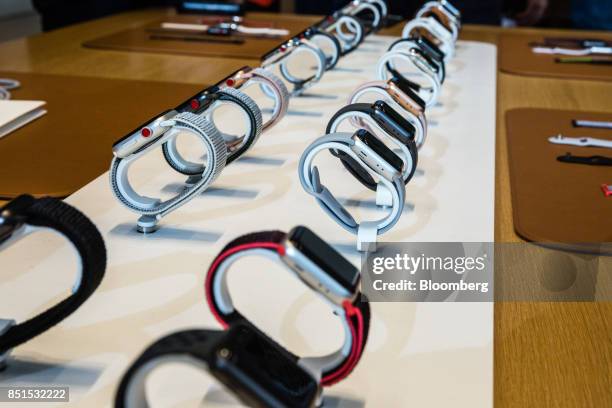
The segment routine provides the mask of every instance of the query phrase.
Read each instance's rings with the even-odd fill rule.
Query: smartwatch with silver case
[[[215,126],[202,116],[187,112],[179,113],[175,110],[168,111],[146,123],[115,143],[113,147],[114,157],[111,164],[110,177],[111,188],[117,199],[127,208],[136,213],[141,215],[137,227],[139,232],[147,233],[157,231],[158,223],[162,217],[177,209],[203,192],[219,175],[225,166],[228,154],[225,141]],[[131,185],[128,175],[130,166],[140,158],[155,148],[177,137],[182,133],[188,133],[196,136],[205,146],[207,162],[196,180],[191,184],[186,184],[184,190],[173,198],[167,200],[139,195]]]
[[[102,281],[106,266],[106,249],[102,236],[94,224],[78,210],[60,200],[48,197],[37,199],[28,195],[21,195],[0,208],[0,252],[28,235],[44,230],[49,230],[62,236],[69,241],[79,258],[79,269],[70,295],[58,303],[35,316],[19,323],[11,319],[0,319],[0,370],[7,365],[10,350],[30,340],[55,326],[74,312],[92,295]],[[37,285],[38,281],[31,284]]]
[[[409,83],[398,77],[394,77],[386,81],[374,81],[363,83],[353,91],[348,100],[349,104],[358,103],[363,96],[372,93],[376,94],[377,98],[385,101],[404,114],[409,122],[415,127],[415,134],[414,138],[417,148],[421,148],[424,143],[427,136],[427,121],[425,111],[426,104],[411,87]],[[353,125],[357,127],[363,127],[363,121],[356,117],[352,117],[350,120]]]
[[[388,231],[399,221],[404,207],[405,195],[405,186],[402,176],[403,160],[398,156],[376,137],[365,130],[361,129],[354,133],[334,133],[316,139],[302,154],[298,168],[301,183],[305,191],[314,197],[325,212],[342,227],[349,232],[359,236],[360,229],[374,230],[376,235],[380,235]],[[318,168],[313,163],[315,158],[320,152],[329,150],[343,152],[350,157],[365,170],[376,175],[379,179],[378,183],[384,186],[390,192],[392,204],[390,210],[386,216],[378,220],[358,223],[331,192],[322,184]]]
[[[228,272],[232,265],[239,259],[250,256],[261,256],[282,264],[294,275],[324,300],[341,321],[344,329],[344,342],[337,351],[325,356],[309,357],[296,357],[298,364],[306,369],[324,386],[330,386],[346,378],[358,364],[366,344],[369,329],[370,311],[369,304],[359,290],[360,271],[322,239],[306,227],[298,226],[287,234],[280,231],[265,231],[248,234],[237,238],[224,247],[213,261],[208,271],[205,286],[207,300],[211,311],[223,327],[230,327],[233,323],[245,320],[244,316],[237,310],[232,301],[228,283]]]

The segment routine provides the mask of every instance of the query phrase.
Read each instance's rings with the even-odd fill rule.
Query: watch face
[[[318,393],[318,384],[312,376],[297,364],[297,359],[286,350],[262,333],[250,325],[242,323],[231,327],[223,341],[215,346],[213,351],[211,371],[248,405],[256,407],[313,407],[316,401]]]
[[[425,36],[422,36],[415,38],[416,43],[426,52],[434,59],[442,61],[446,55],[440,50],[440,48],[431,41]]]
[[[394,76],[390,81],[396,86],[405,94],[418,104],[421,110],[425,110],[426,104],[424,100],[412,89],[411,82],[407,80],[400,76]]]
[[[350,293],[356,293],[360,277],[360,271],[348,261],[333,248],[314,233],[306,227],[301,226],[293,229],[289,234],[288,238],[291,243],[302,253],[335,280]]]
[[[378,138],[367,131],[363,129],[359,129],[355,134],[364,144],[370,148],[394,168],[397,172],[401,173],[403,166],[403,162],[401,158],[390,149],[382,142]]]
[[[412,124],[405,119],[390,106],[386,102],[379,100],[374,103],[372,107],[374,112],[373,117],[382,128],[396,138],[402,143],[406,145],[415,137],[416,130]]]

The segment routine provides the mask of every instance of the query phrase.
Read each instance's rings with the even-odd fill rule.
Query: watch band
[[[69,241],[76,250],[80,259],[80,269],[71,295],[57,304],[34,317],[20,323],[12,325],[0,335],[0,358],[13,348],[34,338],[57,324],[77,310],[95,291],[103,279],[106,267],[106,249],[102,236],[94,224],[83,214],[73,207],[59,200],[49,197],[37,199],[27,195],[21,195],[0,209],[0,249],[10,245],[24,236],[41,228],[50,229],[60,234]]]
[[[230,266],[240,258],[254,255],[266,257],[277,262],[282,262],[280,258],[286,253],[283,244],[287,234],[280,231],[264,231],[244,235],[235,239],[226,245],[212,262],[207,274],[205,286],[207,303],[211,311],[219,323],[225,328],[236,322],[245,320],[244,316],[233,306],[227,282],[227,277]],[[339,316],[343,324],[345,335],[344,343],[338,351],[323,357],[295,357],[298,363],[310,371],[320,379],[323,386],[330,386],[340,381],[349,375],[358,363],[366,344],[369,330],[370,314],[369,302],[363,301],[364,295],[358,294],[353,302],[346,301],[341,305],[332,305],[335,314]]]
[[[293,85],[293,89],[291,92],[291,96],[299,96],[308,88],[320,81],[327,67],[327,57],[317,45],[306,39],[299,39],[299,46],[291,53],[289,57],[280,61],[280,70],[281,74],[287,81]],[[316,63],[316,73],[307,78],[298,78],[291,74],[287,65],[290,58],[302,52],[305,52],[310,54],[315,57]]]
[[[424,99],[427,107],[435,105],[438,99],[441,86],[438,74],[434,71],[434,67],[432,67],[426,59],[422,58],[422,54],[418,53],[418,49],[411,48],[409,52],[397,51],[390,51],[386,53],[379,59],[377,67],[378,79],[385,81],[391,76],[400,77],[406,81],[402,74],[395,70],[389,71],[388,66],[394,60],[402,60],[415,66],[425,79],[429,82],[430,86],[426,87],[420,87],[420,96],[426,93]]]
[[[12,90],[20,87],[20,82],[16,80],[12,79],[4,78],[0,78],[0,100],[6,100],[11,99],[11,95],[10,90]]]
[[[386,81],[374,81],[363,83],[353,91],[348,100],[348,104],[358,103],[363,96],[370,93],[377,93],[377,98],[382,99],[386,102],[399,109],[404,113],[410,122],[415,128],[415,141],[417,148],[421,148],[425,141],[427,134],[427,121],[425,111],[425,102],[413,91],[409,88],[405,88],[408,94],[397,86],[390,80]],[[349,120],[355,127],[364,126],[363,120],[352,116]]]
[[[166,363],[184,363],[207,372],[245,405],[256,408],[314,408],[320,394],[320,387],[310,373],[298,365],[295,356],[290,353],[248,322],[244,321],[234,324],[226,331],[195,329],[175,332],[160,339],[153,343],[136,359],[123,376],[115,395],[115,408],[146,408],[150,406],[146,391],[147,379],[154,369]]]
[[[352,16],[336,12],[315,25],[317,27],[323,31],[334,35],[340,42],[342,47],[341,56],[345,56],[355,50],[363,41],[365,37],[365,28],[362,22],[358,19]],[[351,33],[349,34],[344,32],[342,27],[344,27]]]
[[[454,53],[455,44],[451,33],[446,30],[438,21],[431,17],[423,17],[419,18],[416,18],[407,22],[402,31],[402,38],[407,38],[414,37],[415,32],[418,32],[423,29],[439,42],[436,44],[445,55],[447,60],[453,57]]]
[[[425,4],[417,11],[416,18],[431,17],[435,19],[449,31],[452,35],[453,41],[458,39],[459,30],[461,26],[460,22],[457,18],[438,2],[431,1]]]
[[[344,207],[321,182],[318,169],[313,163],[314,159],[319,152],[326,150],[334,150],[343,152],[349,156],[357,163],[365,167],[358,155],[349,148],[354,144],[351,133],[335,133],[318,138],[305,150],[300,159],[298,170],[301,184],[306,192],[314,197],[325,212],[348,232],[357,235],[360,225]],[[403,210],[405,199],[405,187],[402,177],[398,176],[391,181],[381,176],[379,182],[388,189],[392,197],[392,206],[387,216],[371,223],[376,223],[377,234],[381,235],[391,229],[399,220]]]
[[[405,143],[395,134],[386,130],[373,118],[374,112],[372,104],[366,103],[354,103],[344,107],[335,113],[328,123],[326,129],[326,134],[330,134],[337,133],[340,126],[343,121],[353,118],[357,118],[362,122],[366,122],[364,128],[374,134],[385,134],[389,136],[394,144],[398,146],[402,152],[401,158],[404,164],[402,171],[402,176],[405,185],[411,180],[416,170],[418,161],[418,151],[414,136]],[[338,157],[347,170],[365,186],[372,190],[376,190],[377,183],[367,170],[349,155],[339,151],[330,151]],[[374,131],[372,127],[376,128],[378,132]]]
[[[243,155],[258,139],[262,131],[262,115],[260,110],[256,103],[248,96],[239,90],[229,87],[225,87],[215,93],[216,101],[199,114],[206,118],[208,123],[215,124],[212,120],[214,111],[224,103],[229,103],[239,107],[249,125],[246,134],[241,137],[234,137],[220,133],[216,127],[217,131],[225,141],[227,153],[227,159],[225,165],[229,164]],[[170,138],[162,144],[162,150],[166,161],[176,171],[186,175],[192,176],[202,174],[205,165],[202,163],[194,163],[184,158],[179,151],[177,144],[177,138]]]
[[[388,15],[388,8],[386,3],[385,0],[366,0],[370,3],[373,4],[378,7],[381,14],[381,19],[384,20]]]
[[[217,129],[205,117],[188,112],[183,112],[160,124],[168,128],[162,137],[154,143],[139,151],[124,158],[114,157],[111,165],[110,180],[112,190],[117,199],[127,208],[139,214],[151,216],[158,220],[170,212],[175,210],[200,194],[217,178],[226,164],[227,152],[226,143]],[[140,157],[159,145],[177,137],[180,132],[187,132],[193,134],[201,139],[206,149],[208,164],[202,168],[201,177],[198,181],[174,197],[165,201],[155,198],[140,196],[132,187],[128,178],[128,172],[131,165]]]
[[[377,31],[381,27],[383,20],[380,10],[375,5],[368,1],[362,0],[352,0],[348,5],[344,7],[341,11],[343,14],[347,14],[359,19],[363,22],[366,20],[358,15],[363,15],[364,12],[370,12],[372,15],[372,21],[367,21],[365,33],[367,35],[372,32]]]
[[[335,36],[328,33],[317,28],[311,28],[312,33],[309,39],[312,43],[319,47],[326,57],[326,70],[331,70],[336,67],[337,64],[342,53],[342,46],[339,40]],[[325,53],[325,46],[326,44],[331,51],[330,54]]]

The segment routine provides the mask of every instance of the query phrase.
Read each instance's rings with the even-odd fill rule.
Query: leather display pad
[[[500,37],[499,48],[499,67],[502,72],[520,75],[545,77],[589,80],[612,81],[612,66],[608,65],[555,63],[555,58],[560,56],[550,55],[543,55],[533,53],[529,44],[533,42],[541,42],[544,37],[529,35],[515,35],[505,34]],[[605,37],[597,34],[596,38],[603,38]],[[609,35],[606,39],[612,39]]]
[[[268,25],[275,28],[283,28],[290,30],[290,35],[284,38],[261,38],[228,36],[213,37],[221,39],[236,38],[245,39],[242,44],[173,40],[159,40],[151,39],[152,30],[160,30],[162,22],[174,22],[196,24],[201,22],[202,16],[186,15],[175,15],[141,27],[125,30],[83,43],[84,47],[129,51],[193,55],[198,56],[260,59],[263,55],[277,46],[283,41],[299,33],[320,19],[315,17],[283,15],[274,18],[274,22]],[[272,22],[260,17],[246,17],[253,22]]]
[[[0,77],[18,79],[21,83],[21,88],[11,91],[13,99],[46,101],[47,114],[0,139],[0,198],[9,199],[23,193],[29,193],[37,196],[48,195],[56,197],[66,197],[108,170],[112,157],[112,144],[121,137],[154,116],[176,105],[201,90],[204,85],[182,84],[22,73],[0,72]]]
[[[530,241],[552,243],[568,249],[600,252],[600,247],[589,243],[612,243],[612,198],[606,198],[601,190],[601,184],[612,184],[612,167],[557,162],[557,157],[568,153],[578,156],[588,156],[597,155],[612,156],[610,149],[551,144],[547,139],[560,133],[567,137],[588,136],[612,141],[612,130],[573,128],[572,119],[591,120],[612,120],[612,114],[538,109],[517,109],[506,112],[507,134],[514,227],[519,235]]]

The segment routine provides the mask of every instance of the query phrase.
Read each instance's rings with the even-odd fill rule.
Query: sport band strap
[[[423,56],[431,66],[436,66],[438,70],[438,77],[442,85],[446,78],[446,69],[444,59],[444,54],[432,43],[425,39],[425,37],[419,38],[412,37],[410,38],[402,38],[395,41],[389,46],[388,51],[400,51],[407,52],[413,48],[418,48],[423,52]],[[392,61],[387,63],[387,69],[391,72],[397,72]]]
[[[314,43],[306,39],[299,39],[299,45],[293,52],[289,54],[287,58],[280,60],[280,72],[283,77],[294,86],[293,90],[291,92],[291,96],[298,96],[304,92],[308,88],[320,81],[327,67],[327,57],[321,49]],[[291,74],[288,67],[288,63],[289,59],[303,52],[305,52],[315,57],[316,63],[316,73],[306,78],[298,78]]]
[[[455,45],[452,34],[445,27],[432,17],[423,17],[419,18],[416,18],[407,22],[403,29],[402,34],[402,38],[409,38],[413,36],[412,34],[414,30],[421,29],[425,29],[440,42],[439,49],[445,54],[447,59],[451,59],[454,54]]]
[[[349,232],[356,235],[359,229],[359,224],[345,208],[321,182],[318,169],[313,163],[314,159],[319,152],[326,150],[337,150],[345,153],[354,159],[356,163],[361,164],[362,160],[350,147],[354,144],[351,133],[335,133],[318,138],[305,150],[300,159],[298,170],[301,184],[306,192],[314,197],[325,212],[341,226]],[[396,177],[391,181],[381,176],[378,182],[388,189],[392,197],[392,206],[387,216],[371,223],[375,223],[378,236],[389,230],[399,221],[404,207],[405,195],[405,187],[402,177]]]
[[[245,321],[245,317],[236,310],[232,303],[227,282],[228,271],[231,265],[241,257],[256,255],[265,257],[281,263],[280,257],[284,254],[283,242],[286,237],[286,233],[279,231],[264,231],[244,235],[235,239],[226,245],[213,261],[208,271],[205,284],[206,297],[209,308],[219,323],[225,328],[236,322]],[[347,377],[357,364],[366,345],[369,330],[370,312],[369,303],[364,295],[359,294],[354,302],[342,306],[332,305],[335,314],[342,319],[345,335],[344,345],[337,351],[329,355],[320,357],[295,357],[299,364],[321,379],[322,385],[329,386]]]
[[[20,87],[20,82],[16,80],[5,78],[0,78],[0,100],[7,100],[11,99],[11,95],[10,90],[12,90]]]
[[[50,229],[60,234],[68,240],[76,250],[80,258],[80,270],[71,295],[59,303],[36,316],[30,319],[10,327],[0,336],[0,357],[11,349],[34,338],[57,324],[77,310],[93,293],[102,281],[106,267],[106,249],[102,236],[94,224],[83,214],[73,207],[57,199],[48,197],[37,199],[27,195],[23,195],[18,197],[6,206],[0,209],[0,221],[6,216],[4,210],[12,204],[16,204],[23,209],[21,214],[12,214],[23,219],[24,227],[30,229],[27,233],[33,232],[39,228]],[[15,240],[11,239],[0,244],[0,248],[10,245]]]
[[[335,36],[341,43],[342,49],[341,56],[344,56],[355,50],[363,41],[365,37],[365,28],[362,22],[358,19],[352,16],[337,12],[329,16],[316,25],[320,29],[331,34],[333,32]],[[342,32],[342,27],[346,27],[352,34],[352,35]]]
[[[129,209],[139,214],[151,216],[158,220],[170,212],[175,210],[200,194],[217,178],[226,164],[227,148],[224,139],[216,128],[202,116],[187,112],[184,112],[161,124],[169,128],[162,137],[144,149],[125,158],[114,157],[111,165],[110,180],[113,193],[120,202]],[[128,178],[129,167],[139,158],[159,145],[173,138],[177,137],[180,132],[189,132],[201,139],[206,149],[208,164],[203,167],[200,180],[194,184],[183,190],[180,194],[166,201],[160,199],[141,196],[132,188]]]
[[[378,124],[372,117],[374,112],[371,104],[365,103],[356,103],[345,106],[335,113],[328,123],[326,129],[326,134],[336,133],[342,122],[354,118],[358,118],[366,123],[365,129],[374,134],[387,134],[391,139],[402,151],[401,158],[404,163],[402,174],[405,185],[411,180],[416,170],[418,159],[417,147],[414,138],[408,140],[405,144],[398,139],[394,134],[389,133]],[[375,191],[377,187],[377,183],[367,170],[350,156],[340,151],[333,151],[332,149],[331,153],[339,158],[347,170],[363,184],[370,189]],[[377,131],[372,130],[373,126]]]
[[[217,100],[204,111],[200,115],[206,118],[207,123],[212,123],[216,130],[225,140],[227,155],[226,165],[241,157],[258,139],[262,131],[262,123],[263,121],[261,111],[253,99],[237,89],[226,87],[216,93]],[[220,133],[212,120],[214,111],[224,103],[227,103],[238,106],[245,117],[248,126],[247,133],[241,137],[237,138]],[[177,138],[173,137],[165,141],[162,145],[162,150],[166,161],[173,169],[180,173],[191,176],[203,174],[204,169],[204,164],[191,162],[183,157],[179,151],[177,144]]]

